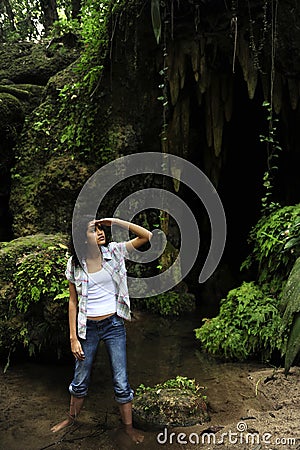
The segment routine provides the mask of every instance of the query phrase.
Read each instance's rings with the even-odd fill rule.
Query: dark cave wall
[[[267,146],[260,142],[260,135],[268,136],[267,110],[262,103],[271,97],[271,70],[274,62],[274,77],[273,98],[276,115],[279,119],[278,138],[282,147],[278,160],[279,169],[274,174],[274,200],[284,205],[299,202],[299,180],[296,167],[299,157],[299,141],[297,121],[299,113],[298,101],[299,77],[299,35],[295,18],[300,18],[299,7],[292,2],[280,3],[276,11],[271,9],[271,2],[257,1],[251,3],[250,13],[247,2],[239,2],[238,9],[234,11],[222,2],[181,2],[171,18],[170,10],[161,8],[163,22],[161,43],[156,44],[151,22],[150,7],[145,7],[133,23],[131,36],[122,47],[122,28],[116,38],[117,58],[113,59],[113,104],[119,118],[125,117],[140,129],[139,146],[133,151],[161,151],[160,137],[164,114],[168,125],[167,151],[187,159],[201,169],[215,185],[223,203],[227,219],[228,229],[227,242],[222,262],[215,275],[203,288],[196,281],[210,242],[210,225],[202,205],[182,185],[179,194],[195,212],[204,242],[197,266],[187,278],[188,285],[201,296],[220,299],[231,287],[239,285],[242,277],[239,269],[242,262],[251,250],[247,243],[248,233],[260,216],[261,199],[264,195],[263,176],[267,168]],[[167,81],[168,106],[164,109],[157,99],[162,93],[158,86]],[[159,73],[165,65],[169,68],[164,80]],[[272,41],[272,28],[276,22],[276,39]],[[237,27],[235,35],[233,17],[237,17]],[[276,46],[274,61],[270,56]],[[179,241],[173,236],[173,242]],[[256,21],[251,25],[251,18]]]

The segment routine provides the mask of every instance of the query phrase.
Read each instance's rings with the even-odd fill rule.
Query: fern
[[[204,324],[199,328],[195,329],[196,338],[200,340],[203,349],[209,353],[225,359],[236,359],[241,361],[253,356],[261,356],[262,360],[266,360],[271,357],[273,351],[277,349],[281,349],[282,344],[280,331],[281,327],[281,320],[277,306],[278,300],[263,290],[253,282],[243,282],[241,286],[232,290],[228,293],[226,298],[221,300],[219,316],[209,319],[203,319]]]
[[[266,282],[269,283],[275,278],[278,280],[286,280],[300,252],[300,228],[299,224],[300,210],[300,204],[283,207],[275,211],[268,216],[263,216],[252,229],[249,235],[248,243],[253,246],[253,251],[242,264],[241,269],[249,269],[254,263],[257,267],[258,275],[258,281],[261,285]]]

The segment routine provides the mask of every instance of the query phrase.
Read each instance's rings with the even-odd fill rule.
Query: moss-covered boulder
[[[45,87],[43,86],[28,84],[14,84],[6,80],[0,80],[0,94],[4,93],[9,94],[13,96],[18,99],[22,106],[23,111],[25,116],[31,112],[35,108],[40,104],[42,97],[44,93]]]
[[[52,235],[39,234],[16,239],[6,243],[0,243],[0,356],[5,357],[13,351],[25,348],[25,353],[29,355],[45,351],[55,357],[61,356],[68,343],[67,334],[67,304],[68,298],[67,281],[64,274],[67,258],[66,236],[60,234]]]
[[[3,91],[0,85],[0,140],[1,144],[0,159],[0,241],[5,239],[7,237],[10,219],[9,217],[8,206],[10,191],[10,171],[14,161],[14,155],[13,148],[22,129],[25,117],[23,107],[21,101],[13,95],[7,91]]]
[[[133,403],[133,416],[136,426],[146,430],[153,429],[160,429],[165,427],[180,426],[191,426],[198,423],[202,424],[210,419],[207,409],[206,397],[202,395],[203,388],[196,384],[195,380],[180,376],[178,376],[174,379],[168,380],[161,384],[158,384],[153,387],[146,387],[142,385],[138,388]]]
[[[72,48],[63,44],[61,45],[52,46],[49,52],[49,42],[33,43],[35,42],[22,42],[20,43],[2,43],[0,50],[0,79],[8,79],[15,83],[29,84],[45,86],[51,76],[62,70],[78,58],[79,52],[76,47]]]
[[[17,98],[10,93],[6,92],[0,92],[0,113],[1,117],[0,130],[2,141],[3,143],[3,137],[8,141],[15,143],[17,137],[22,128],[24,120],[24,114],[21,103]]]
[[[82,187],[89,177],[88,169],[86,165],[69,157],[69,155],[61,156],[54,156],[50,157],[46,148],[43,155],[39,156],[45,160],[42,165],[42,161],[36,162],[36,167],[32,162],[31,173],[25,173],[26,167],[20,164],[19,168],[20,172],[14,174],[13,190],[10,205],[14,215],[14,234],[16,237],[24,235],[33,234],[44,230],[48,233],[53,233],[60,231],[67,233],[70,229],[74,205],[77,197]]]

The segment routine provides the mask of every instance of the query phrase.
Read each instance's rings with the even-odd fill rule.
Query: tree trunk
[[[57,5],[56,0],[40,0],[40,3],[43,14],[43,23],[45,30],[45,31],[46,36],[56,20],[58,20]]]
[[[72,0],[72,19],[77,19],[79,15],[81,8],[81,0]]]
[[[7,16],[9,20],[10,28],[11,31],[15,31],[16,29],[15,25],[15,21],[14,14],[11,7],[10,2],[9,0],[3,0],[3,4],[4,4]]]

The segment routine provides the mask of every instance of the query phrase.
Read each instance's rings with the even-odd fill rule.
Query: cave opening
[[[211,227],[209,218],[206,210],[200,199],[181,183],[180,194],[190,207],[194,213],[199,226],[201,238],[199,254],[196,262],[193,268],[184,280],[196,298],[197,308],[202,316],[215,316],[218,312],[220,300],[225,297],[230,289],[238,286],[245,277],[241,275],[240,266],[251,250],[247,241],[248,235],[251,229],[260,217],[261,201],[263,194],[263,175],[266,169],[266,150],[260,140],[260,135],[266,133],[266,115],[263,106],[263,95],[262,88],[258,85],[254,99],[249,99],[247,88],[241,69],[237,67],[234,75],[233,104],[231,120],[224,123],[223,131],[222,150],[219,157],[213,156],[213,149],[209,148],[205,139],[205,99],[199,104],[196,93],[196,84],[190,69],[186,85],[189,89],[190,103],[190,117],[189,160],[201,170],[210,178],[210,173],[218,173],[217,192],[222,202],[226,216],[227,228],[227,235],[225,247],[220,263],[209,279],[202,285],[198,283],[198,278],[209,249],[211,236]]]

